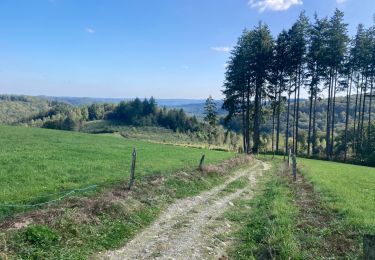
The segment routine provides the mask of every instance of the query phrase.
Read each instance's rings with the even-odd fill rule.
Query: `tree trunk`
[[[350,103],[351,95],[352,76],[350,72],[350,75],[348,76],[347,95],[346,113],[345,124],[345,128],[344,147],[344,162],[346,162],[347,158],[347,153],[348,147],[347,143],[348,139],[348,127]]]
[[[279,152],[279,148],[280,132],[280,121],[281,105],[281,89],[280,87],[278,95],[277,112],[277,121],[276,138],[276,152]]]
[[[331,133],[330,129],[331,123],[330,125],[331,113],[331,89],[333,84],[332,83],[333,78],[332,73],[332,68],[330,74],[330,79],[328,91],[327,109],[326,130],[326,159],[330,159],[330,131]]]
[[[242,106],[241,111],[242,109],[242,124],[243,142],[243,152],[246,153],[247,153],[248,148],[246,147],[247,143],[246,138],[247,137],[246,130],[247,127],[246,124],[245,116],[246,118],[245,111],[245,94],[243,90],[242,97]]]
[[[317,95],[317,91],[315,91],[314,96],[314,100],[313,117],[313,124],[312,128],[313,132],[312,137],[313,138],[312,143],[312,154],[315,155],[316,153],[316,109]]]
[[[310,156],[310,152],[311,136],[312,117],[313,101],[314,91],[314,87],[312,86],[310,90],[310,96],[309,101],[310,99],[309,114],[309,120],[308,133],[308,137],[307,142],[308,140],[307,153],[308,157]]]
[[[292,130],[293,128],[292,135],[292,151],[294,155],[295,153],[295,144],[296,134],[295,130],[296,120],[296,111],[297,107],[296,105],[297,93],[297,89],[295,85],[294,94],[293,111],[293,121]]]
[[[260,142],[260,130],[261,110],[261,91],[262,85],[258,83],[257,83],[256,87],[255,100],[255,105],[254,110],[255,108],[254,115],[254,127],[253,132],[254,130],[253,137],[254,144],[253,149],[253,153],[257,153],[259,152]]]
[[[362,103],[363,85],[363,75],[362,77],[360,87],[360,91],[358,111],[358,116],[357,131],[356,136],[357,134],[356,145],[355,143],[356,151],[356,156],[358,156],[359,145],[361,140],[360,139],[360,133],[361,117]]]
[[[358,115],[357,131],[356,136],[357,134],[357,141],[355,145],[357,153],[358,156],[358,152],[361,140],[361,128],[362,110],[362,104],[363,86],[363,77],[362,75],[361,86],[361,91],[359,95]]]
[[[364,123],[365,108],[366,100],[366,96],[368,80],[368,79],[367,75],[365,78],[365,82],[363,98],[362,111],[361,121],[360,136],[360,141],[361,153],[361,157],[362,159],[363,151],[363,141]]]
[[[246,145],[247,149],[246,153],[250,153],[250,148],[249,150],[250,144],[250,88],[249,84],[248,87],[247,91],[246,110],[246,126],[247,124],[246,133]]]
[[[332,123],[331,132],[331,140],[330,152],[330,156],[331,160],[333,157],[334,139],[335,115],[335,107],[336,97],[337,79],[337,70],[334,75],[334,84],[332,89],[333,93],[332,111],[332,118],[331,125]]]
[[[287,115],[287,123],[285,133],[286,141],[285,139],[285,144],[284,159],[285,161],[285,157],[289,150],[289,125],[290,109],[290,104],[291,86],[289,86],[288,93],[288,98]]]
[[[373,78],[371,79],[370,90],[370,96],[368,112],[368,128],[367,139],[370,140],[371,140],[371,108],[372,104],[373,88]],[[371,152],[369,151],[370,146],[370,142],[367,142],[368,147],[366,148],[368,148],[368,152]]]
[[[355,108],[354,117],[353,134],[353,138],[352,149],[354,154],[356,154],[356,126],[357,114],[358,102],[359,86],[359,76],[357,76],[357,84],[356,93]]]
[[[299,118],[299,111],[300,99],[300,95],[301,77],[301,71],[299,71],[298,82],[298,86],[297,90],[298,92],[297,97],[297,101],[296,118],[296,134],[295,139],[296,137],[295,146],[295,155],[298,156],[298,136]]]

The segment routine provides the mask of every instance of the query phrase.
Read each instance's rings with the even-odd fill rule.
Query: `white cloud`
[[[95,32],[96,31],[92,28],[89,27],[85,29],[87,33],[94,34]]]
[[[231,48],[232,47],[225,46],[221,46],[223,47],[211,47],[211,50],[219,52],[227,53],[230,52]]]
[[[252,8],[256,8],[261,12],[266,11],[264,10],[279,11],[284,11],[290,8],[291,6],[296,5],[302,5],[304,1],[300,0],[249,0],[249,4]],[[342,0],[337,0],[340,1],[344,1]]]
[[[188,70],[190,67],[186,65],[183,65],[182,68],[186,70]]]
[[[337,0],[335,1],[339,4],[342,4],[346,2],[346,0]]]

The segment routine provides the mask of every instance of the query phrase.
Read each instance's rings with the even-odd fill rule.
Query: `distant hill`
[[[205,101],[201,101],[200,103],[196,102],[198,103],[181,104],[173,106],[173,108],[179,108],[183,109],[186,113],[190,115],[194,115],[198,117],[199,118],[203,118],[204,114],[204,111]],[[222,116],[226,115],[227,111],[223,109],[222,108],[223,101],[219,100],[216,100],[215,102],[217,107],[219,116]]]
[[[182,109],[189,115],[194,115],[199,118],[203,118],[204,111],[205,99],[156,99],[157,104],[161,107],[173,108]],[[66,103],[71,105],[76,106],[90,105],[94,103],[112,103],[117,104],[122,101],[129,101],[134,99],[132,98],[102,98],[80,97],[64,97],[42,96],[38,96],[38,98],[49,101],[56,101]],[[216,100],[219,115],[225,115],[226,111],[221,108],[224,101]]]
[[[129,101],[135,98],[103,98],[81,97],[64,97],[42,96],[36,96],[38,98],[49,101],[57,101],[66,103],[77,106],[84,105],[89,105],[95,103],[114,103],[116,104],[122,101]],[[203,99],[155,99],[159,106],[164,107],[162,106],[171,107],[176,107],[188,105],[193,105],[198,104],[202,105],[206,101]]]
[[[24,119],[34,116],[42,112],[46,112],[52,108],[53,102],[64,103],[74,106],[84,106],[96,103],[112,103],[117,104],[122,101],[129,101],[134,99],[132,98],[101,98],[79,97],[64,97],[42,96],[11,95],[0,95],[0,123],[4,123],[9,124],[21,121]],[[196,116],[199,118],[203,118],[205,99],[156,99],[157,104],[161,107],[183,109],[187,114]],[[217,106],[219,109],[219,114],[224,116],[225,111],[221,109],[222,101],[217,100]]]

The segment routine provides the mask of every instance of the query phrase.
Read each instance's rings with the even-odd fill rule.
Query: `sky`
[[[130,98],[135,97],[180,98],[206,98],[209,94],[218,99],[222,98],[221,92],[224,79],[225,65],[230,55],[229,51],[245,28],[253,28],[260,21],[267,23],[275,36],[283,29],[288,29],[304,9],[311,18],[315,12],[321,17],[333,14],[336,7],[344,11],[350,34],[354,33],[359,22],[371,27],[375,10],[375,0],[128,0],[0,0],[0,94],[11,94],[89,97]]]

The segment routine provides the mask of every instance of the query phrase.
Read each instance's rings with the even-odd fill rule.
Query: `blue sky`
[[[251,28],[261,20],[268,24],[275,35],[283,28],[289,28],[302,10],[306,10],[308,15],[312,17],[315,11],[321,16],[331,15],[337,7],[345,12],[345,19],[350,25],[349,30],[353,34],[358,23],[363,23],[368,26],[372,25],[375,0],[202,0],[0,0],[0,93],[38,95],[104,97],[148,97],[152,95],[158,98],[204,98],[211,94],[216,98],[221,98],[221,87],[224,79],[225,63],[229,55],[228,51],[235,43],[244,28]]]

